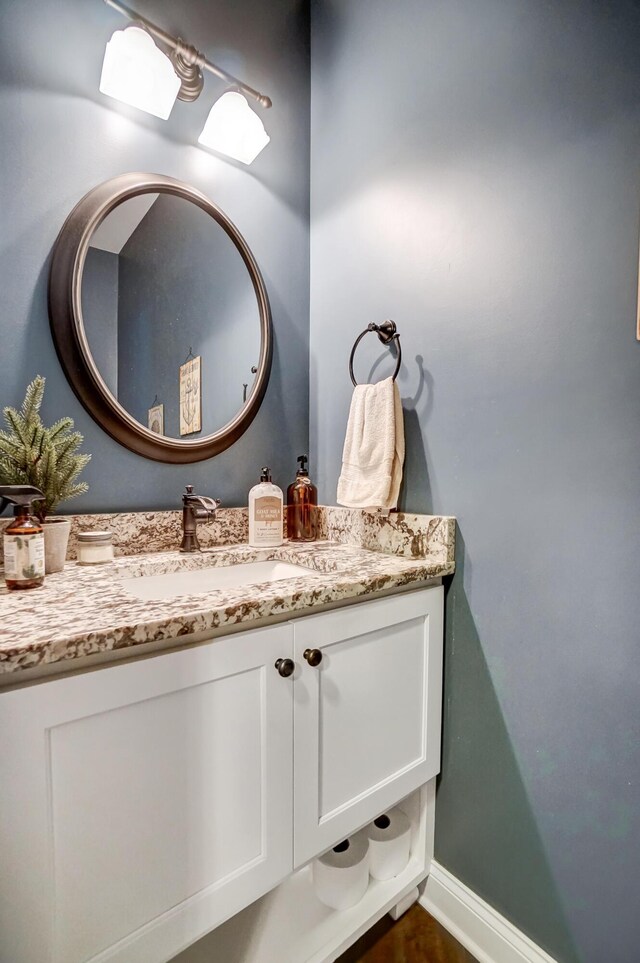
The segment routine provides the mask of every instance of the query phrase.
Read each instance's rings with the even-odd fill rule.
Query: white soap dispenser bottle
[[[248,500],[249,522],[249,545],[253,547],[275,547],[283,544],[283,492],[278,486],[272,483],[271,472],[268,467],[263,467],[260,482],[250,490]]]

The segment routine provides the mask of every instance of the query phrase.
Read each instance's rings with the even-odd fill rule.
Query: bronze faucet
[[[182,496],[183,505],[182,520],[182,528],[183,534],[180,551],[186,553],[201,551],[197,535],[197,520],[214,520],[220,500],[194,494],[192,485],[187,485],[185,492]]]

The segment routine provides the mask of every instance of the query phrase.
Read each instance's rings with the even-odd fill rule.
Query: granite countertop
[[[223,633],[243,622],[249,629],[253,623],[281,619],[337,602],[360,599],[382,591],[409,586],[454,572],[452,551],[408,558],[330,541],[309,543],[287,543],[276,549],[253,549],[245,545],[214,548],[192,555],[182,555],[176,551],[120,557],[108,565],[82,566],[68,562],[63,572],[48,576],[42,589],[8,592],[4,586],[0,590],[0,675],[4,683],[19,683],[22,671],[53,666],[61,672],[75,668],[72,661],[96,657],[136,655],[136,646],[163,643],[200,633]],[[273,559],[298,563],[320,572],[276,581],[157,600],[140,600],[125,590],[122,578]]]

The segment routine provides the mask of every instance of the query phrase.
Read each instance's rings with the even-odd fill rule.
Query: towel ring
[[[357,338],[352,348],[349,360],[349,371],[351,380],[354,387],[358,384],[354,377],[353,368],[353,362],[356,349],[362,338],[369,332],[376,332],[381,343],[388,346],[392,341],[396,342],[398,350],[398,355],[396,367],[391,380],[395,381],[400,369],[402,361],[402,354],[400,340],[400,336],[397,332],[395,321],[388,320],[380,324],[370,323],[367,327]]]

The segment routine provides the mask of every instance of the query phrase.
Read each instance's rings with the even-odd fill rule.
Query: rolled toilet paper
[[[347,909],[360,901],[368,888],[369,878],[369,843],[366,833],[361,832],[347,839],[314,861],[312,867],[313,884],[318,899],[327,906],[339,910]]]
[[[411,823],[407,816],[399,808],[394,808],[386,813],[382,814],[368,826],[366,832],[369,839],[369,871],[373,879],[384,880],[397,876],[402,872],[409,862],[411,838]]]

